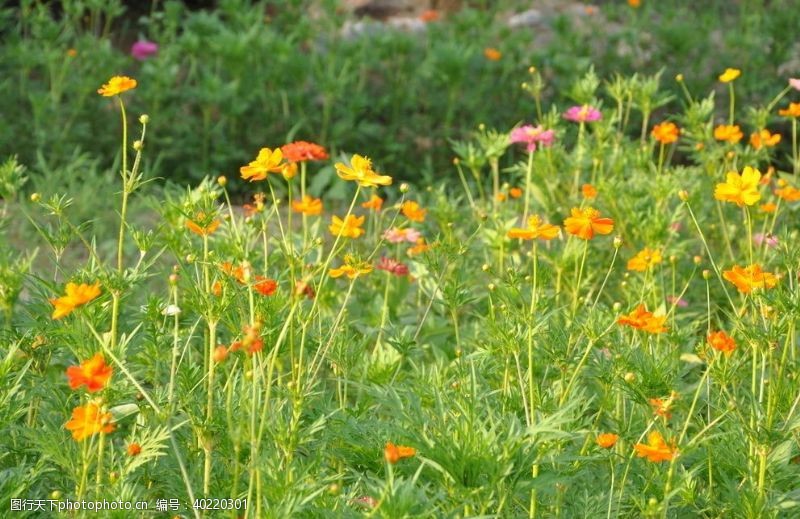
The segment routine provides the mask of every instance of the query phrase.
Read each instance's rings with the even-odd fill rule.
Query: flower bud
[[[702,276],[704,280],[707,280],[711,278],[711,271],[707,269],[704,269],[702,272]]]
[[[689,194],[687,190],[679,190],[678,195],[679,199],[684,202],[688,202]]]
[[[486,272],[490,271],[491,268],[489,264],[485,263],[481,266],[481,270],[484,272]]]
[[[684,81],[684,77],[682,73],[680,73],[675,76],[675,80],[680,83]]]
[[[36,192],[30,195],[30,198],[31,202],[37,203],[38,202],[41,200],[41,197],[40,193]]]
[[[185,259],[186,262],[191,264],[192,263],[194,262],[196,258],[195,255],[191,254],[188,254]]]
[[[219,186],[225,187],[227,183],[227,179],[224,175],[220,175],[217,179],[217,182]]]
[[[145,114],[143,114],[139,117],[139,121],[142,125],[146,125],[149,121],[149,115]]]
[[[626,372],[624,376],[624,380],[625,382],[630,384],[636,381],[636,375],[632,372]]]
[[[619,249],[622,245],[623,244],[623,240],[621,236],[618,235],[614,237],[613,241],[613,245],[615,249]]]
[[[170,285],[176,285],[178,281],[179,277],[176,273],[174,273],[170,275],[168,279]]]
[[[491,283],[487,285],[488,290],[490,291],[494,291],[496,289],[496,285],[492,283]]]
[[[410,190],[410,186],[406,183],[401,183],[400,187],[399,188],[401,193],[406,193]]]
[[[678,259],[679,258],[675,255],[670,255],[669,260],[671,264],[673,264],[677,263]]]
[[[55,490],[51,492],[49,497],[53,500],[58,500],[62,497],[63,493],[59,490]]]
[[[143,146],[143,142],[140,140],[135,140],[132,144],[133,149],[137,151],[138,151],[142,150]]]
[[[702,261],[702,257],[698,255],[696,255],[693,257],[693,261],[695,265],[700,265]]]
[[[618,312],[621,310],[622,306],[623,305],[619,302],[615,302],[612,307],[612,308],[614,312]]]

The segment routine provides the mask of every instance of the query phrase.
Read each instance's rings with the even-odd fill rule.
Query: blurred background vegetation
[[[570,86],[592,66],[603,79],[616,74],[652,74],[663,69],[662,85],[676,94],[660,111],[677,108],[680,98],[674,76],[682,72],[691,91],[699,93],[718,87],[716,77],[727,65],[744,69],[736,91],[742,102],[757,98],[762,105],[785,85],[787,77],[800,73],[800,42],[795,38],[800,16],[792,1],[710,0],[699,2],[642,0],[636,9],[625,0],[584,3],[561,1],[465,1],[432,21],[422,22],[418,13],[407,14],[400,25],[361,17],[338,0],[218,1],[23,0],[0,7],[0,114],[0,158],[16,154],[32,176],[34,188],[58,189],[69,184],[73,192],[96,171],[115,179],[114,166],[120,131],[116,107],[95,92],[112,74],[135,76],[140,86],[126,98],[130,114],[150,114],[146,174],[182,183],[217,174],[233,175],[264,146],[277,146],[296,138],[325,144],[333,153],[356,152],[371,156],[383,170],[402,180],[420,181],[452,175],[450,139],[462,138],[480,123],[503,130],[536,117],[533,99],[520,87],[532,65],[547,79],[544,101],[568,102]],[[140,62],[130,55],[131,43],[143,39],[157,43],[159,52]],[[499,50],[499,59],[488,59],[486,48]],[[92,194],[105,186],[85,185]]]

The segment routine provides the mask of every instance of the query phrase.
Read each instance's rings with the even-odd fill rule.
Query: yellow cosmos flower
[[[335,166],[338,176],[344,180],[355,181],[362,187],[389,186],[392,182],[392,177],[378,174],[373,170],[371,160],[358,154],[354,154],[350,161],[350,166],[340,163],[336,163]]]
[[[759,150],[763,147],[775,147],[781,140],[781,135],[777,133],[773,134],[768,129],[763,129],[758,132],[752,133],[750,137],[750,144],[754,149]]]
[[[126,76],[114,76],[105,84],[101,88],[97,90],[97,93],[105,97],[111,97],[136,88],[137,84],[136,80]]]
[[[52,315],[52,319],[58,320],[70,314],[76,308],[89,302],[99,296],[101,292],[100,287],[99,281],[91,285],[85,284],[67,283],[65,289],[66,294],[61,297],[49,300],[54,306],[54,310]]]
[[[727,173],[726,182],[717,184],[715,189],[714,196],[717,200],[735,203],[740,206],[745,205],[752,206],[762,197],[759,191],[759,185],[761,177],[760,171],[747,165],[744,169],[741,175],[736,172],[731,172]]]
[[[790,103],[788,108],[779,110],[779,115],[788,117],[792,117],[796,118],[800,117],[800,102],[796,103]]]
[[[662,262],[662,255],[659,249],[653,250],[647,247],[639,252],[631,259],[627,262],[627,269],[632,271],[643,272]]]
[[[749,293],[754,290],[762,288],[767,289],[772,288],[777,285],[778,279],[774,274],[762,271],[761,266],[756,264],[745,267],[735,266],[730,270],[723,272],[723,278],[736,286],[740,293]]]
[[[524,240],[540,239],[545,240],[550,240],[555,238],[559,235],[560,227],[548,223],[544,223],[538,215],[529,217],[526,228],[512,228],[507,235],[510,238],[516,238]]]
[[[714,138],[719,141],[727,142],[733,144],[738,143],[743,137],[743,133],[738,125],[718,125],[714,130]]]
[[[344,220],[334,215],[332,218],[332,222],[329,228],[330,232],[335,236],[340,236],[350,238],[358,238],[366,232],[361,227],[365,220],[365,216],[358,217],[351,215],[347,215]]]
[[[727,68],[724,73],[719,76],[719,81],[725,83],[729,83],[735,80],[741,75],[741,70],[732,68]]]
[[[246,166],[241,166],[240,171],[242,178],[250,181],[259,180],[264,180],[269,172],[280,173],[283,171],[283,163],[282,165],[283,155],[281,149],[277,147],[274,151],[268,148],[262,148],[259,152],[257,158]]]
[[[402,205],[401,209],[404,216],[405,216],[410,220],[418,223],[424,222],[427,210],[420,207],[418,203],[414,201],[405,201]]]
[[[368,263],[356,260],[352,255],[345,255],[343,265],[337,268],[330,268],[329,273],[332,278],[337,278],[342,276],[346,276],[350,279],[354,279],[362,275],[370,273],[374,268]]]
[[[292,209],[294,212],[301,213],[305,215],[317,215],[321,214],[323,207],[321,198],[313,198],[308,195],[304,195],[301,200],[294,200],[292,203]]]

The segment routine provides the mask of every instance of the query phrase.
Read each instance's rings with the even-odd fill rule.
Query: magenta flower
[[[409,271],[408,267],[404,264],[398,261],[382,256],[380,260],[376,266],[376,269],[385,271],[398,276],[403,276],[408,275]]]
[[[535,127],[531,125],[525,125],[512,130],[509,137],[512,144],[517,143],[521,143],[526,144],[526,150],[531,153],[536,150],[537,144],[543,147],[548,147],[552,145],[555,137],[553,129],[547,130],[543,129],[541,125]]]
[[[139,40],[132,45],[131,50],[131,56],[139,61],[143,61],[149,57],[157,53],[159,48],[156,43],[145,40]]]
[[[796,90],[800,91],[800,78],[791,78],[787,81],[789,82],[789,86]]]
[[[408,228],[402,229],[397,227],[386,230],[383,235],[383,238],[389,242],[395,244],[404,242],[415,243],[421,236],[420,232],[412,228]]]
[[[573,122],[594,122],[600,120],[602,116],[601,112],[597,109],[588,105],[581,106],[574,106],[568,109],[563,115],[564,118]]]
[[[753,236],[753,242],[757,245],[755,246],[761,247],[764,243],[769,248],[774,248],[778,246],[779,242],[778,237],[771,235],[762,233],[758,233]]]

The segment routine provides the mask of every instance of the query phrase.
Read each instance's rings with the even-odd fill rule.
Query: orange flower
[[[374,194],[370,197],[370,200],[361,204],[361,207],[368,209],[371,209],[377,212],[381,210],[384,199]]]
[[[358,217],[351,215],[347,215],[344,220],[334,215],[332,218],[332,222],[329,228],[330,232],[335,236],[341,236],[351,238],[358,238],[366,232],[360,227],[364,224],[365,216]]]
[[[770,203],[761,204],[759,207],[760,210],[765,213],[774,213],[777,209],[777,205],[773,203],[769,202]]]
[[[291,162],[317,161],[329,159],[329,155],[323,146],[305,141],[295,141],[281,147],[282,154],[285,159]]]
[[[641,3],[641,0],[628,0],[628,5],[633,8],[637,8],[640,7]]]
[[[209,222],[206,214],[202,212],[198,212],[196,215],[195,220],[187,219],[184,225],[192,232],[201,236],[207,236],[211,234],[220,226],[220,219],[214,219]]]
[[[589,184],[583,184],[581,188],[583,198],[588,200],[589,199],[593,199],[597,197],[598,191],[593,185]]]
[[[560,230],[559,227],[547,223],[543,223],[541,219],[538,215],[529,217],[526,228],[512,228],[507,235],[510,238],[518,238],[524,240],[540,239],[545,240],[551,240],[558,236]]]
[[[71,420],[65,424],[65,428],[71,431],[73,438],[77,441],[81,441],[98,433],[102,433],[107,434],[113,431],[115,426],[111,423],[112,417],[111,412],[102,412],[100,408],[96,403],[90,402],[83,406],[80,406],[73,409]]]
[[[668,420],[672,417],[671,410],[672,404],[674,399],[675,398],[671,397],[666,400],[659,398],[652,398],[648,400],[653,409],[654,414],[660,417],[662,417]]]
[[[411,201],[405,201],[402,205],[402,212],[409,220],[417,222],[424,222],[427,211],[426,209],[422,209],[417,202]]]
[[[744,204],[749,206],[755,204],[761,197],[759,190],[761,175],[760,170],[746,166],[741,175],[736,172],[727,172],[726,182],[717,184],[715,189],[714,196],[717,200],[725,201],[735,203],[740,206]]]
[[[655,125],[651,134],[655,140],[664,145],[676,142],[679,138],[680,130],[677,125],[671,122],[662,122],[662,123]]]
[[[761,266],[756,264],[745,267],[735,266],[730,270],[723,272],[723,278],[735,285],[740,292],[747,293],[760,288],[773,288],[777,283],[778,279],[774,274],[762,271]]]
[[[128,445],[127,449],[126,449],[129,456],[133,457],[137,456],[141,453],[142,449],[140,444],[136,442],[133,442]]]
[[[317,198],[313,198],[308,195],[304,195],[301,200],[294,200],[292,203],[292,209],[294,212],[301,213],[305,215],[317,215],[321,214],[323,207],[321,199]]]
[[[503,193],[501,192],[496,194],[495,199],[499,202],[503,202],[506,200],[507,196]]]
[[[256,275],[255,280],[253,287],[258,293],[264,296],[270,296],[274,294],[277,288],[277,282],[273,279],[265,277],[266,276]]]
[[[645,304],[640,304],[630,314],[621,316],[617,321],[619,325],[625,325],[654,334],[666,332],[667,328],[663,325],[667,318],[666,316],[657,316],[646,310]]]
[[[283,154],[281,149],[272,150],[268,148],[262,148],[259,152],[257,158],[246,166],[241,166],[240,171],[242,178],[250,181],[259,180],[264,180],[269,172],[278,173],[282,173],[282,166]]]
[[[617,442],[619,438],[618,434],[610,433],[602,433],[597,436],[596,441],[597,445],[605,449],[609,449],[613,447]]]
[[[750,144],[754,149],[759,150],[763,147],[775,147],[781,140],[781,135],[777,133],[773,134],[768,129],[763,129],[758,132],[752,133],[750,137]]]
[[[574,207],[571,211],[571,216],[564,220],[564,226],[567,232],[580,238],[586,240],[592,239],[596,233],[606,235],[612,233],[614,223],[612,219],[608,218],[600,217],[600,212],[592,207],[588,207],[583,209]]]
[[[718,77],[719,81],[725,83],[729,83],[735,80],[741,75],[741,71],[738,69],[730,68],[726,68],[723,74]]]
[[[657,430],[648,434],[648,439],[646,444],[639,443],[634,446],[635,451],[638,457],[643,457],[652,462],[671,461],[677,453],[677,451],[674,445],[668,445],[661,434]]]
[[[137,84],[136,80],[126,76],[114,76],[105,84],[101,88],[97,90],[97,93],[106,97],[111,97],[132,89],[136,88]]]
[[[78,53],[78,52],[76,49],[72,48],[69,49],[68,49],[66,54],[67,54],[68,57],[73,58],[77,57]]]
[[[251,326],[247,325],[243,326],[243,337],[241,341],[237,341],[231,344],[229,351],[237,351],[241,349],[245,349],[247,354],[251,355],[262,350],[263,348],[263,340],[260,335],[261,323],[257,321]]]
[[[662,256],[659,250],[653,250],[647,247],[639,252],[631,259],[627,262],[627,269],[634,271],[643,272],[662,262]]]
[[[523,195],[523,191],[521,188],[517,187],[513,187],[509,189],[509,194],[512,198],[517,199],[518,199]]]
[[[714,138],[719,141],[724,141],[733,144],[738,143],[743,137],[743,133],[738,125],[718,125],[714,130]]]
[[[79,388],[80,386],[85,385],[90,393],[96,392],[102,390],[108,383],[112,375],[113,369],[105,363],[104,356],[100,353],[96,353],[92,358],[83,362],[78,366],[71,366],[67,368],[66,373],[70,388],[74,390]]]
[[[342,163],[336,163],[335,166],[338,176],[344,180],[351,180],[356,182],[362,187],[375,187],[379,185],[388,186],[393,182],[391,176],[380,175],[373,170],[371,160],[355,153],[351,159],[349,167]]]
[[[419,19],[424,22],[428,23],[436,21],[440,19],[440,12],[434,9],[430,9],[425,11],[420,14]]]
[[[499,61],[502,57],[502,53],[498,49],[490,47],[486,47],[483,52],[485,58],[491,61]]]
[[[384,456],[387,462],[391,464],[395,464],[401,459],[413,457],[417,452],[415,448],[401,445],[396,445],[391,442],[387,442],[384,451]]]
[[[289,162],[282,164],[280,168],[280,172],[284,179],[289,180],[295,177],[298,171],[298,166],[296,162]]]
[[[724,353],[727,357],[735,350],[736,346],[734,339],[728,335],[723,331],[717,331],[709,334],[707,338],[709,345],[714,349]]]
[[[101,292],[99,281],[92,285],[84,284],[67,283],[65,289],[66,295],[58,298],[50,299],[51,304],[55,307],[52,315],[52,319],[60,319],[68,315],[77,307],[87,303],[99,296]]]
[[[793,202],[800,201],[800,189],[792,186],[786,186],[775,190],[775,194],[780,198],[788,202]]]
[[[790,103],[787,109],[783,109],[779,110],[779,115],[783,116],[799,118],[800,116],[800,102],[796,103]]]
[[[329,273],[332,278],[337,278],[345,275],[350,279],[354,279],[363,274],[367,274],[373,270],[373,268],[369,263],[358,261],[351,255],[345,255],[344,261],[343,265],[337,268],[330,268]]]
[[[407,252],[409,256],[413,257],[414,256],[422,254],[426,252],[430,249],[431,245],[427,244],[424,238],[419,238],[414,246],[410,247]]]
[[[213,350],[212,358],[215,363],[221,363],[225,361],[229,353],[229,349],[223,345],[219,345]]]

